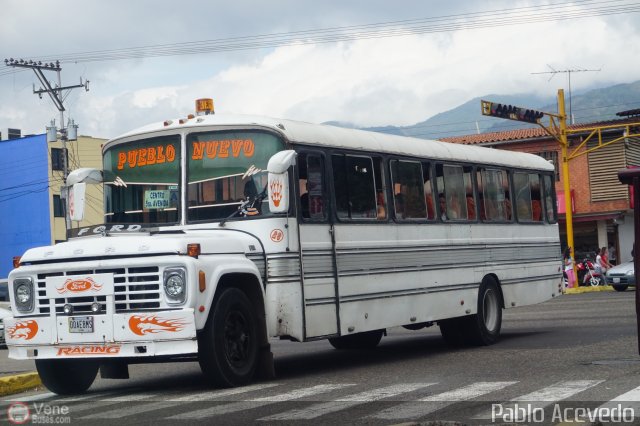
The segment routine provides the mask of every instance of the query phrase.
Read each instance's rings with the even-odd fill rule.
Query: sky
[[[217,113],[253,114],[315,122],[340,121],[360,126],[411,125],[483,95],[531,93],[554,98],[559,88],[567,89],[567,74],[533,74],[554,70],[595,70],[571,73],[571,89],[577,91],[640,80],[640,0],[469,1],[411,0],[262,0],[210,1],[120,0],[98,1],[76,0],[0,0],[0,129],[19,128],[23,134],[41,134],[53,119],[60,128],[60,114],[46,94],[40,99],[32,90],[42,87],[33,71],[5,66],[4,59],[61,60],[62,87],[89,81],[89,92],[79,88],[64,93],[65,121],[70,117],[79,125],[79,134],[108,139],[149,123],[185,116],[194,111],[195,98],[213,97]],[[46,71],[47,78],[57,83],[57,73]]]

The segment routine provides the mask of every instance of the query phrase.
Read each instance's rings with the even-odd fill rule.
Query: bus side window
[[[478,182],[478,190],[480,218],[484,221],[510,221],[512,216],[511,211],[511,201],[507,173],[505,170],[491,169],[480,169],[477,174]]]
[[[377,209],[377,202],[378,198],[375,186],[374,169],[371,157],[347,155],[332,155],[332,161],[334,180],[334,189],[336,200],[337,215],[341,219],[376,219],[378,214]]]
[[[433,184],[431,174],[431,163],[423,163],[423,182],[425,199],[426,203],[427,213],[427,220],[434,220],[436,217],[434,195],[433,188]]]
[[[515,172],[513,176],[516,206],[518,221],[523,221],[527,222],[533,220],[532,202],[531,195],[531,188],[529,180],[529,173]]]
[[[303,154],[299,154],[299,184],[301,212],[302,217],[311,221],[324,221],[327,217],[326,212],[324,176],[324,166],[322,156],[315,154]]]
[[[387,202],[387,196],[386,183],[383,164],[383,160],[378,157],[373,157],[376,197],[376,212],[377,210],[376,218],[379,220],[386,220],[388,215]]]
[[[446,165],[438,164],[436,167],[436,175],[438,190],[438,195],[440,199],[444,198],[445,212],[440,212],[442,220],[468,220],[466,193],[465,188],[463,167],[456,165]]]
[[[529,174],[529,179],[531,190],[532,216],[532,220],[538,222],[543,221],[542,196],[541,192],[540,177],[538,174]]]
[[[555,198],[555,193],[553,183],[553,176],[549,175],[543,175],[544,197],[545,200],[546,214],[547,221],[550,223],[557,223],[557,216]]]
[[[427,210],[424,189],[422,163],[415,161],[409,161],[391,160],[391,175],[392,175],[395,211],[396,218],[400,220],[407,219],[427,219]]]
[[[473,175],[472,177],[473,168],[469,166],[465,166],[463,169],[463,178],[464,182],[466,203],[467,215],[468,220],[475,221],[476,219],[476,203],[474,194],[473,181]]]

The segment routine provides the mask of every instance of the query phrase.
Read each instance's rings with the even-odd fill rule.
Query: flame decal
[[[59,294],[63,294],[67,292],[78,293],[90,290],[98,291],[102,289],[102,284],[96,283],[92,278],[88,277],[84,279],[67,279],[61,286],[56,288]]]
[[[34,320],[30,320],[26,321],[17,322],[14,326],[8,328],[7,331],[9,338],[14,339],[20,339],[29,340],[33,338],[37,334],[38,330],[38,323]]]
[[[275,207],[278,207],[282,198],[282,190],[283,186],[282,182],[278,180],[275,180],[271,182],[270,187],[271,199]]]
[[[160,319],[154,315],[148,316],[134,315],[129,318],[129,327],[132,332],[140,336],[147,334],[153,334],[163,332],[178,332],[184,329],[186,322],[181,319]]]

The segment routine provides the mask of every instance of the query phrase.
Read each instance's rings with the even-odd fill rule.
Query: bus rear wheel
[[[336,349],[341,350],[373,349],[378,345],[384,333],[384,330],[375,330],[371,331],[359,333],[351,335],[342,336],[328,339],[330,344]]]
[[[99,364],[92,360],[71,359],[67,360],[43,359],[37,359],[35,363],[37,371],[44,386],[52,392],[61,395],[75,395],[83,393],[91,386],[95,379],[99,368]]]
[[[502,317],[502,298],[497,284],[493,278],[489,277],[484,279],[479,290],[477,312],[476,314],[439,321],[440,330],[444,339],[448,344],[453,346],[472,345],[484,346],[496,343],[499,339]]]
[[[468,336],[470,343],[481,346],[491,345],[495,343],[499,340],[502,318],[502,298],[497,284],[493,278],[489,277],[482,281],[480,288],[478,298],[477,314],[469,316],[470,326],[468,329]]]
[[[236,288],[227,288],[222,291],[210,314],[204,329],[199,336],[199,362],[203,373],[214,385],[222,387],[232,387],[244,385],[251,381],[257,368],[258,358],[258,327],[253,307],[245,293]]]

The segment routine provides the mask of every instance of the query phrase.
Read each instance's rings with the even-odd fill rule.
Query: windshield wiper
[[[247,199],[241,202],[237,209],[228,216],[219,222],[219,226],[221,227],[230,219],[239,214],[241,214],[245,217],[258,215],[261,213],[260,208],[262,201],[266,198],[267,194],[267,187],[265,184],[263,191],[253,197],[247,197]]]

